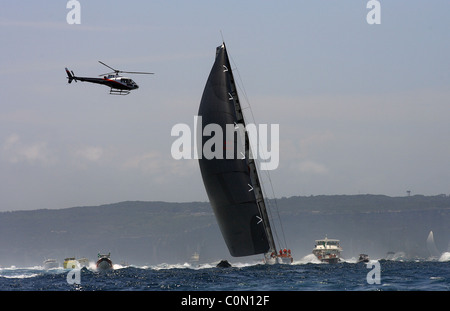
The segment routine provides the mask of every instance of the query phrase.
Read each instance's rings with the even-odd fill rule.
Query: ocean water
[[[182,291],[186,292],[205,291],[265,291],[450,291],[450,253],[444,253],[438,260],[372,260],[368,263],[357,263],[354,259],[335,264],[319,263],[312,254],[290,265],[266,265],[258,262],[250,263],[231,262],[233,266],[229,268],[216,268],[215,263],[195,265],[186,263],[173,265],[165,264],[154,266],[126,266],[114,265],[114,271],[97,271],[94,267],[72,270],[58,268],[46,270],[39,266],[33,267],[14,267],[0,268],[0,291]]]

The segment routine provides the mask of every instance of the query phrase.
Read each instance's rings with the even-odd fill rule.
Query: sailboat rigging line
[[[237,74],[240,83],[235,83],[241,92],[244,96],[244,99],[247,104],[247,107],[241,107],[241,112],[245,109],[249,109],[253,123],[256,124],[255,119],[251,105],[244,86],[243,81],[236,63],[232,57],[228,54],[229,58],[234,65],[232,71]],[[274,202],[275,208],[269,208],[270,217],[273,221],[274,218],[272,214],[272,209],[275,209],[277,216],[282,235],[284,246],[279,248],[286,248],[287,244],[284,229],[281,221],[281,217],[279,211],[279,209],[275,195],[273,184],[269,172],[265,170],[265,173],[269,182],[272,193],[271,194]],[[260,183],[261,183],[261,191],[267,195],[267,191],[265,191],[264,185],[265,183],[263,179]],[[275,234],[278,241],[280,241],[277,230],[275,226],[272,230]],[[264,148],[259,148],[263,154],[263,157],[266,159],[264,152]],[[267,205],[272,206],[268,199],[265,199]],[[254,162],[259,162],[256,158]]]

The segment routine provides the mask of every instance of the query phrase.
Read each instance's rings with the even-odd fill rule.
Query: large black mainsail
[[[215,157],[207,156],[204,152],[200,152],[199,165],[206,190],[224,239],[231,255],[236,257],[267,253],[275,254],[276,249],[267,213],[264,199],[255,163],[251,155],[247,132],[234,131],[232,140],[228,136],[230,126],[235,129],[246,127],[232,71],[225,44],[223,44],[216,49],[216,58],[205,87],[200,104],[198,115],[202,123],[201,131],[203,135],[199,144],[203,151],[208,148],[214,152]],[[222,137],[212,139],[218,134],[217,127],[221,129]],[[226,152],[233,149],[233,155],[231,159]],[[240,144],[244,145],[243,152],[239,152]],[[205,132],[212,134],[205,137]]]

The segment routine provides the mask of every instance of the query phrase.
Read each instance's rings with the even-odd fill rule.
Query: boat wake
[[[450,252],[444,252],[440,257],[438,261],[441,262],[445,262],[450,261]]]
[[[102,273],[91,267],[83,267],[78,275],[80,283],[69,283],[72,269],[45,269],[39,266],[24,268],[13,267],[0,269],[0,291],[6,290],[43,291],[55,290],[72,291],[122,290],[149,291],[172,290],[201,291],[266,290],[282,291],[291,290],[371,290],[379,288],[372,285],[366,285],[366,278],[367,270],[365,264],[350,263],[356,260],[333,265],[319,261],[311,255],[307,255],[290,265],[284,264],[264,264],[262,260],[251,262],[232,262],[233,267],[225,269],[216,267],[217,262],[204,263],[200,264],[192,263],[145,265],[136,266],[132,265],[116,265],[114,270]],[[448,261],[450,257],[450,252],[444,253],[441,259],[447,262],[430,261],[411,261],[407,262],[395,261],[384,263],[382,285],[383,289],[392,290],[448,290]],[[418,275],[411,280],[414,274]]]
[[[310,264],[323,264],[323,262],[317,258],[314,254],[310,254],[305,256],[299,260],[294,260],[293,264],[295,265]]]
[[[72,269],[65,269],[61,267],[57,268],[46,269],[42,266],[18,267],[12,266],[0,268],[0,278],[11,279],[25,279],[32,278],[48,274],[62,274],[67,273]],[[220,261],[216,261],[209,263],[194,264],[189,262],[172,264],[164,263],[153,265],[127,265],[113,264],[113,270],[126,270],[127,268],[158,271],[162,270],[181,269],[192,270],[217,269],[216,265]],[[401,256],[394,256],[388,259],[371,259],[371,261],[384,260],[401,262],[406,261],[425,262],[429,261],[448,262],[450,261],[450,252],[445,252],[437,259],[432,260],[425,258],[422,259],[408,260]],[[322,262],[313,254],[309,254],[297,260],[294,260],[292,264],[296,266],[301,265],[316,264],[327,265],[328,263]],[[238,269],[261,266],[267,266],[262,260],[258,261],[248,262],[230,262],[233,268]],[[341,258],[340,263],[356,264],[358,261],[356,257],[354,257],[347,259]],[[98,270],[93,262],[89,266],[82,268],[95,273]]]

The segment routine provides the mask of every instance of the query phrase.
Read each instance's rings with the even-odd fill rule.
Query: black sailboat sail
[[[217,48],[215,61],[207,81],[201,101],[198,114],[202,123],[202,137],[200,145],[203,151],[208,148],[213,149],[215,157],[208,156],[203,153],[199,160],[199,164],[204,184],[222,234],[231,255],[236,257],[267,253],[275,254],[276,249],[254,160],[252,158],[246,130],[241,141],[245,140],[245,154],[239,151],[239,134],[237,130],[232,140],[227,134],[227,125],[236,128],[241,124],[245,129],[245,124],[225,44]],[[205,131],[211,136],[205,136],[204,129],[210,125],[221,127],[222,137],[219,142],[216,138],[213,147],[210,140],[217,134],[212,131]],[[230,158],[226,153],[228,148],[233,148],[234,155]]]

